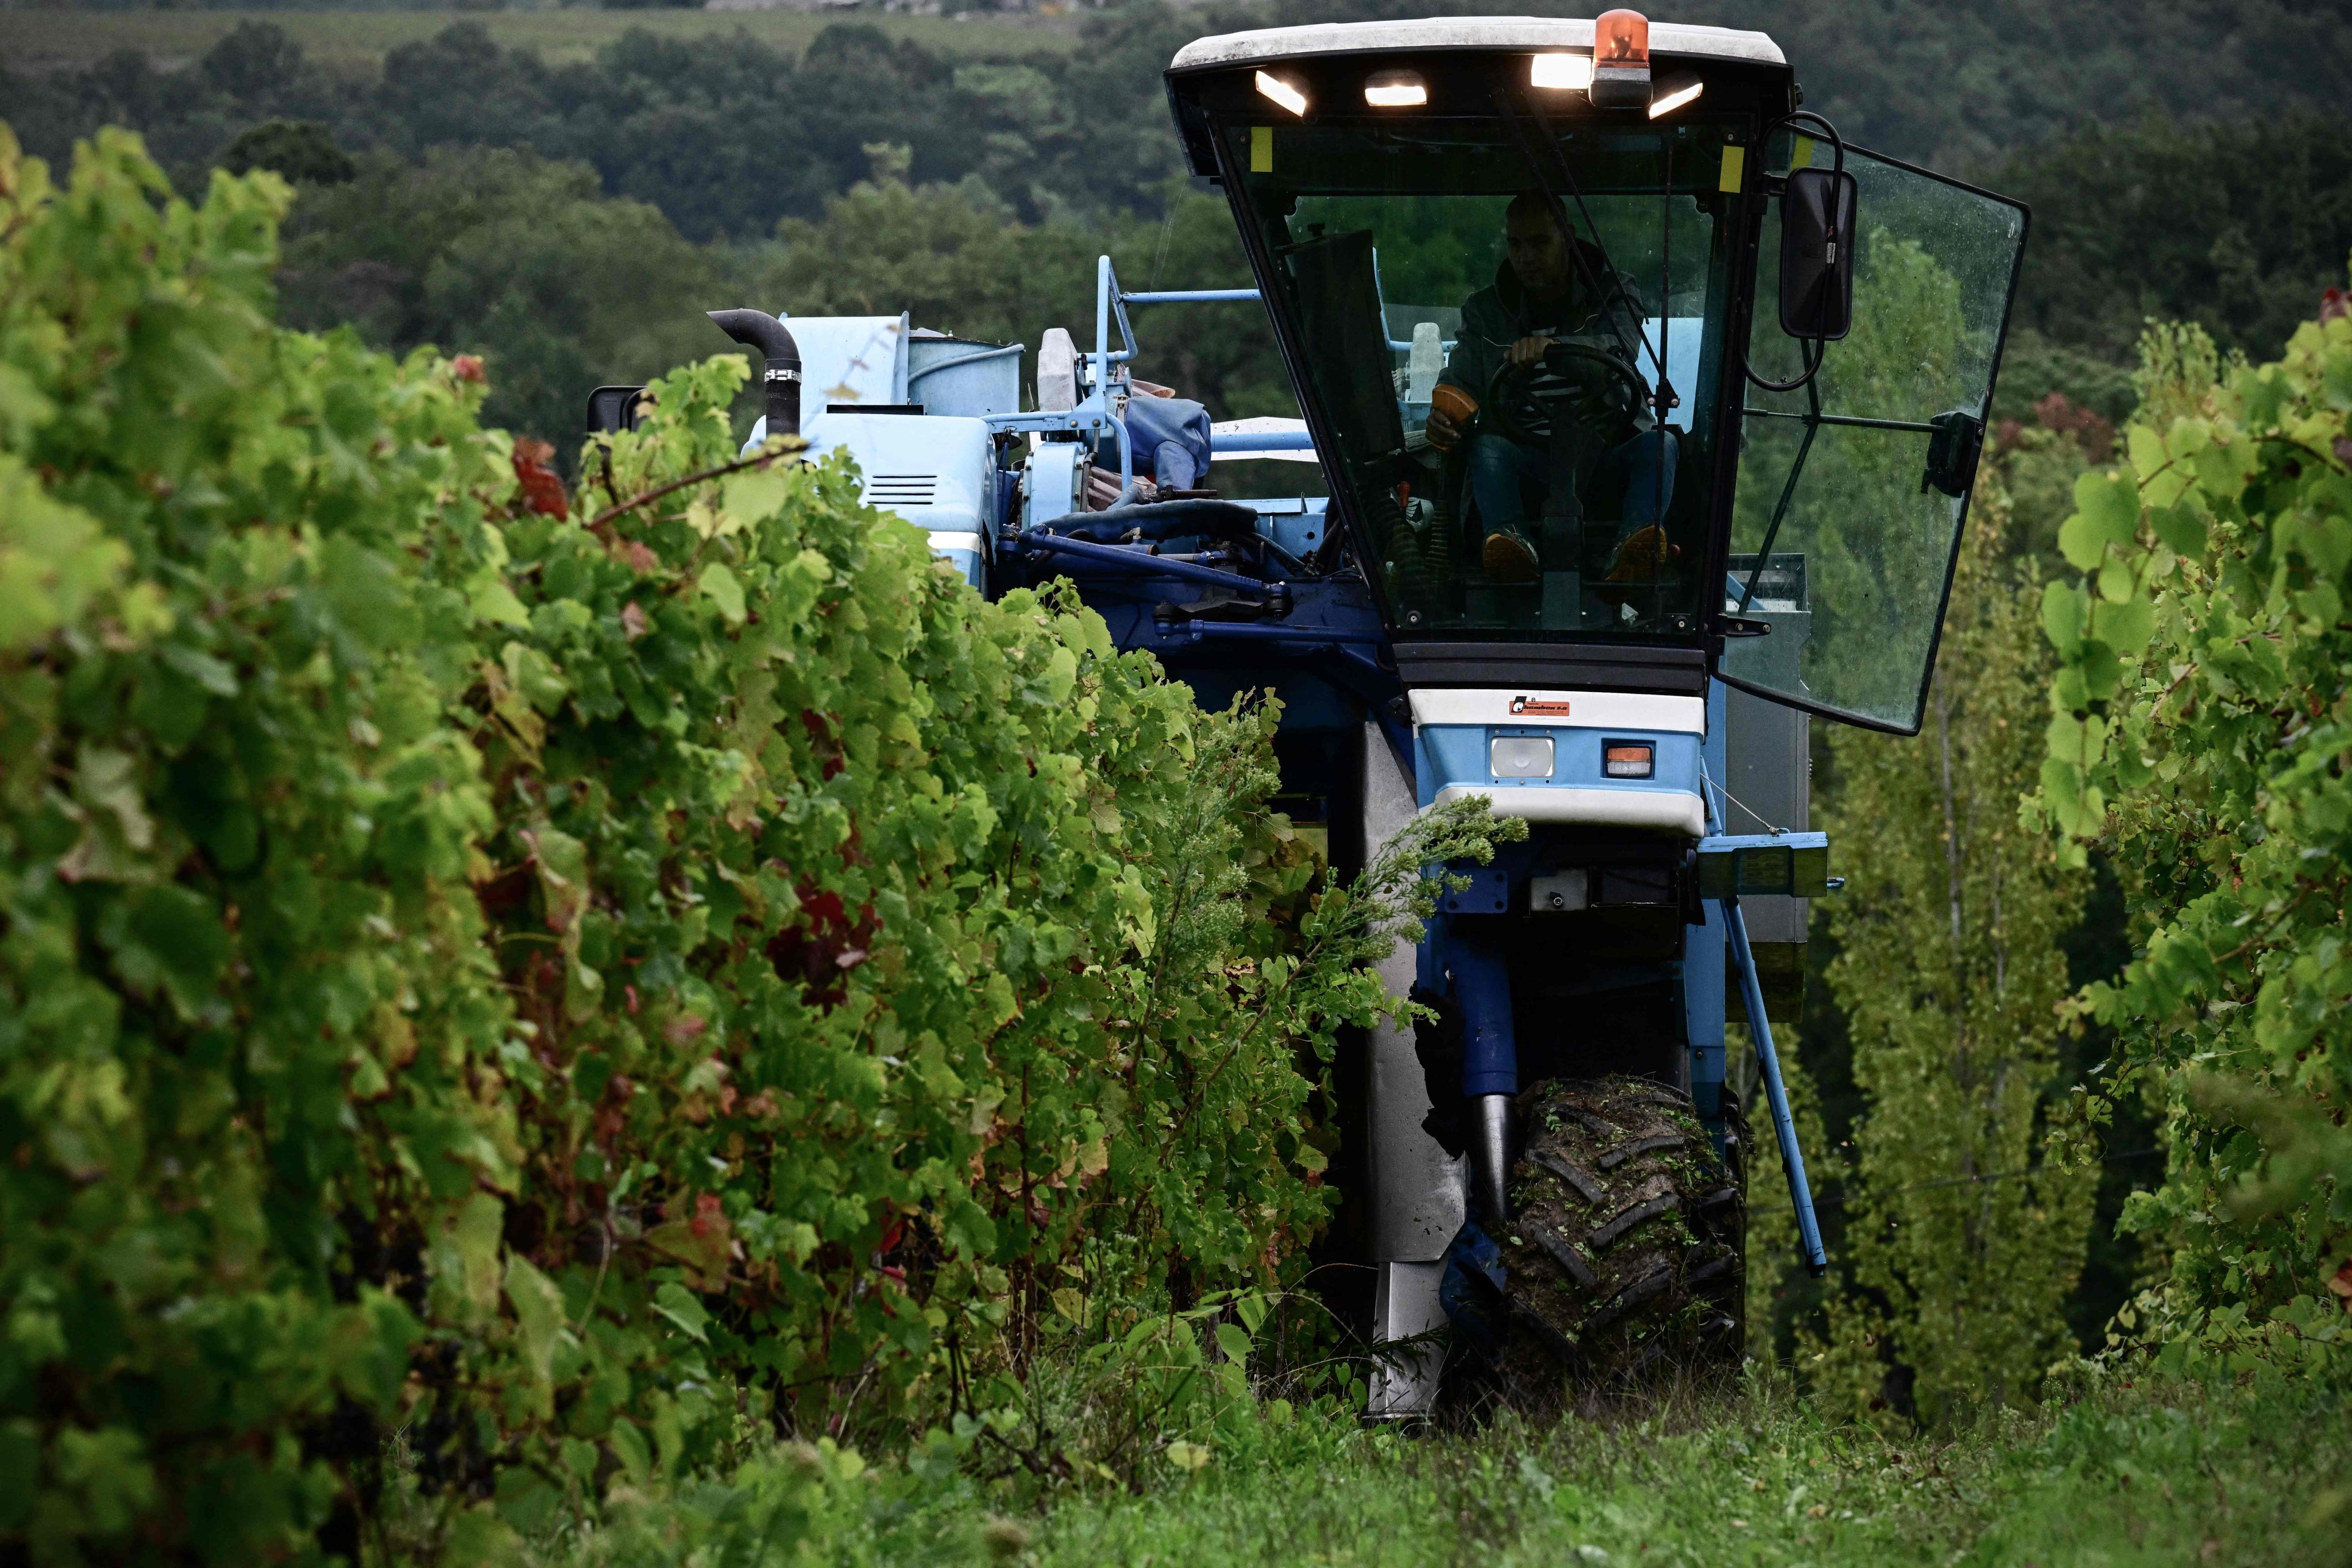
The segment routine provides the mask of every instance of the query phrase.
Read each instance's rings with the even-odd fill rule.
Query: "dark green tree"
[[[2340,113],[2304,112],[2276,120],[2184,126],[2155,119],[2122,127],[2094,128],[2010,163],[2000,177],[2000,188],[2032,204],[2034,225],[2018,302],[2017,322],[2050,342],[2073,345],[2127,368],[2138,336],[2150,317],[2200,322],[2221,346],[2259,358],[2275,355],[2328,288],[2341,286],[2352,244],[2352,143]]]
[[[355,178],[358,164],[336,144],[326,128],[305,121],[268,121],[239,135],[223,153],[220,165],[236,174],[268,168],[294,184],[333,184]]]
[[[415,167],[377,157],[350,183],[305,192],[288,226],[281,290],[286,318],[308,328],[352,322],[373,343],[400,352],[425,343],[485,357],[493,390],[488,416],[568,447],[582,427],[586,394],[597,384],[646,381],[724,343],[701,312],[726,300],[719,256],[686,242],[656,207],[603,196],[593,170],[504,149],[445,149]]]

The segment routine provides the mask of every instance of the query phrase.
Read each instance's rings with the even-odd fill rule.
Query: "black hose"
[[[1020,545],[1029,550],[1068,556],[1129,575],[1167,577],[1254,595],[1282,591],[1280,584],[1150,554],[1138,549],[1126,549],[1052,533],[1041,528],[1024,531],[1019,537]]]
[[[735,342],[759,350],[764,357],[763,384],[766,396],[767,435],[800,435],[802,363],[796,342],[782,320],[751,308],[708,311],[709,318]]]
[[[1156,541],[1182,533],[1235,540],[1255,534],[1255,510],[1234,502],[1202,498],[1189,498],[1172,500],[1118,506],[1097,511],[1067,514],[1036,525],[1042,531],[1069,537],[1109,542],[1135,531],[1141,538]]]

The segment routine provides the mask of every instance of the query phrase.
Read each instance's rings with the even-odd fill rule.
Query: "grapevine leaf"
[[[733,572],[724,563],[713,562],[706,565],[697,582],[700,591],[713,602],[729,626],[741,626],[746,621],[746,606],[743,588]]]
[[[469,610],[476,621],[520,628],[529,626],[529,612],[520,600],[502,580],[493,576],[487,576],[476,584],[469,595]]]
[[[535,1381],[544,1384],[551,1380],[552,1359],[564,1325],[562,1295],[557,1285],[518,1253],[509,1258],[504,1282],[505,1293],[515,1312],[525,1363]]]
[[[238,693],[238,681],[235,668],[225,661],[190,647],[175,643],[164,645],[159,651],[164,663],[205,690],[217,697],[233,698]]]
[[[2151,516],[2151,523],[2159,539],[2178,554],[2193,559],[2203,554],[2206,542],[2206,525],[2191,506],[2184,502],[2154,510]]]
[[[682,1286],[673,1281],[661,1284],[655,1293],[655,1310],[698,1343],[708,1343],[708,1327],[711,1321],[710,1315],[700,1300]]]
[[[774,515],[782,507],[789,487],[785,473],[772,466],[763,468],[747,470],[729,477],[722,487],[722,509],[741,526],[755,524]]]
[[[2135,654],[2147,643],[2154,629],[2154,606],[2146,599],[2131,599],[2122,603],[2104,602],[2095,606],[2093,613],[2094,631],[2101,642],[2122,654]]]
[[[2060,527],[2059,548],[2072,564],[2087,572],[2101,563],[2107,547],[2129,544],[2137,529],[2139,501],[2137,485],[2127,467],[2104,471],[2092,470],[2080,475],[2074,489],[2077,510]]]
[[[2050,642],[2063,656],[2071,656],[2084,635],[2089,601],[2079,587],[2054,580],[2044,584],[2042,601],[2042,626]]]

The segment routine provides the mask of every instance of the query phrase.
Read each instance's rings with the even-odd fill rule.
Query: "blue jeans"
[[[1493,433],[1475,437],[1470,454],[1469,481],[1483,529],[1489,533],[1506,527],[1522,527],[1540,510],[1549,479],[1549,456],[1539,448],[1521,446]],[[1662,522],[1672,498],[1679,443],[1676,431],[1664,427],[1635,435],[1604,454],[1592,475],[1595,486],[1623,485],[1621,537],[1655,521]]]

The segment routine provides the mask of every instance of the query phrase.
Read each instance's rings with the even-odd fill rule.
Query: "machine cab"
[[[1801,709],[1898,733],[1917,729],[2026,222],[2019,205],[1838,142],[1827,123],[1795,112],[1801,95],[1778,47],[1762,34],[1658,24],[1619,11],[1594,22],[1533,18],[1449,19],[1273,29],[1198,41],[1176,56],[1167,81],[1192,167],[1227,191],[1343,523],[1410,690],[1475,688],[1703,697],[1709,676]]]
[[[1902,734],[1918,730],[2027,224],[2021,205],[1848,145],[1803,100],[1781,50],[1764,34],[1662,24],[1614,10],[1593,20],[1466,17],[1277,28],[1198,40],[1175,57],[1166,81],[1192,169],[1225,190],[1330,490],[1333,574],[1355,573],[1376,611],[1414,723],[1403,784],[1422,809],[1469,795],[1530,826],[1486,865],[1460,864],[1403,976],[1434,1019],[1424,1039],[1373,1031],[1366,1117],[1376,1336],[1406,1340],[1447,1319],[1477,1343],[1472,1274],[1563,1335],[1558,1302],[1606,1289],[1591,1260],[1636,1211],[1594,1228],[1582,1253],[1556,1233],[1553,1267],[1510,1247],[1546,1231],[1513,1225],[1517,1193],[1567,1191],[1518,1157],[1520,1095],[1628,1077],[1680,1090],[1727,1151],[1726,1020],[1737,978],[1810,1268],[1825,1266],[1769,1032],[1774,948],[1801,977],[1805,897],[1826,890],[1827,841],[1806,828],[1804,712]],[[1375,1414],[1426,1409],[1436,1374],[1426,1367],[1383,1378]],[[1366,763],[1367,837],[1372,833],[1378,757]]]

